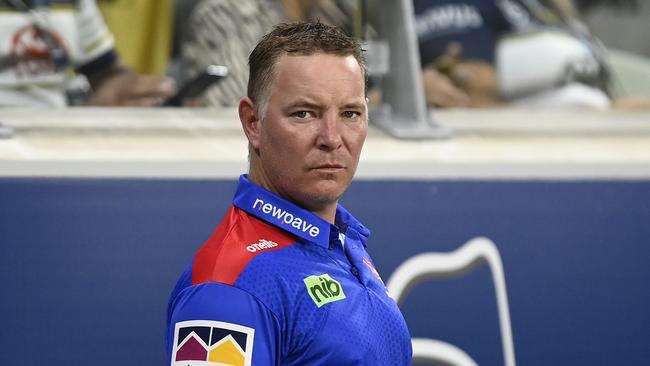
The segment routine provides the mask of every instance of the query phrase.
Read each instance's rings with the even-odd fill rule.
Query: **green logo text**
[[[339,282],[333,279],[327,274],[323,274],[319,276],[315,276],[315,275],[304,278],[304,282],[307,288],[308,292],[312,299],[319,308],[328,303],[345,299],[346,297]]]

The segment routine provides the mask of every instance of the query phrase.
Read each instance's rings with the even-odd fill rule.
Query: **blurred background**
[[[369,71],[370,130],[356,178],[341,203],[373,231],[368,249],[382,277],[398,301],[414,339],[414,363],[420,365],[551,365],[644,364],[650,356],[650,298],[647,283],[650,278],[650,61],[650,1],[643,0],[54,0],[0,0],[0,187],[0,277],[6,288],[0,299],[0,365],[119,364],[166,364],[165,329],[167,300],[177,278],[229,207],[238,176],[247,170],[247,144],[238,121],[236,105],[246,93],[248,55],[260,37],[280,21],[317,20],[340,26],[363,42]],[[462,265],[452,269],[439,265],[462,257]],[[490,239],[477,247],[471,240],[478,237]]]

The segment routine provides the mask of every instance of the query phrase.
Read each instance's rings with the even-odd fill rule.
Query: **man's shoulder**
[[[298,242],[299,238],[281,229],[267,223],[234,206],[232,206],[219,226],[212,235],[197,252],[194,258],[192,270],[192,284],[195,285],[208,282],[215,282],[233,285],[240,275],[251,263],[255,257],[261,254],[278,250],[292,245]]]

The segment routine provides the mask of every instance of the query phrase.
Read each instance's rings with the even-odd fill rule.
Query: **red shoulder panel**
[[[217,282],[233,285],[239,275],[248,264],[257,254],[282,248],[296,243],[300,239],[295,236],[263,221],[234,206],[232,206],[219,226],[212,235],[197,252],[195,255],[192,272],[192,285],[208,282]]]

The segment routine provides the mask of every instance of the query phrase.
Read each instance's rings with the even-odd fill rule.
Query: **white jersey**
[[[102,18],[94,0],[53,0],[45,7],[29,10],[20,7],[30,1],[18,0],[0,0],[0,106],[50,106],[61,107],[66,105],[65,91],[67,82],[73,69],[90,63],[114,48],[114,41]]]

